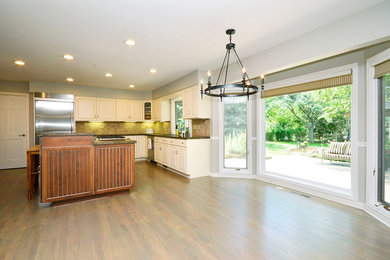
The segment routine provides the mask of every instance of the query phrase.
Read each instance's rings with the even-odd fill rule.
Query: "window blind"
[[[335,77],[305,83],[293,85],[285,87],[272,89],[264,91],[262,98],[291,94],[308,91],[340,86],[348,85],[352,84],[352,74],[348,74]]]
[[[382,77],[383,76],[390,73],[390,60],[388,60],[375,66],[375,69],[374,78]]]

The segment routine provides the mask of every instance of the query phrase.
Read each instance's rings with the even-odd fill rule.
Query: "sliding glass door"
[[[390,73],[381,78],[381,85],[379,89],[379,112],[380,110],[379,117],[379,177],[378,186],[379,196],[379,200],[385,203],[390,204]]]

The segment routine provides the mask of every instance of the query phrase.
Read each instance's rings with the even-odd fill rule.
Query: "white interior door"
[[[27,134],[28,134],[26,109],[27,105],[27,97],[25,96],[8,95],[0,94],[0,169],[13,168],[26,167]]]

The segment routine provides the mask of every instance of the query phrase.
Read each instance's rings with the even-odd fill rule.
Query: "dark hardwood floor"
[[[136,186],[130,193],[54,207],[39,205],[37,193],[30,202],[26,197],[26,184],[25,169],[7,170],[0,170],[0,259],[317,259],[390,259],[390,229],[362,211],[314,197],[306,197],[287,190],[280,190],[271,185],[254,180],[206,177],[189,180],[152,164],[144,162],[136,162]]]

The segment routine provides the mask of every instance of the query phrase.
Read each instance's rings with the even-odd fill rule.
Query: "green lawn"
[[[267,141],[266,144],[266,154],[267,156],[272,155],[281,155],[285,154],[286,149],[291,148],[296,148],[297,146],[297,142],[273,142]],[[324,144],[324,145],[317,143],[309,143],[308,146],[311,147],[320,147],[327,148],[328,146],[328,144]]]

